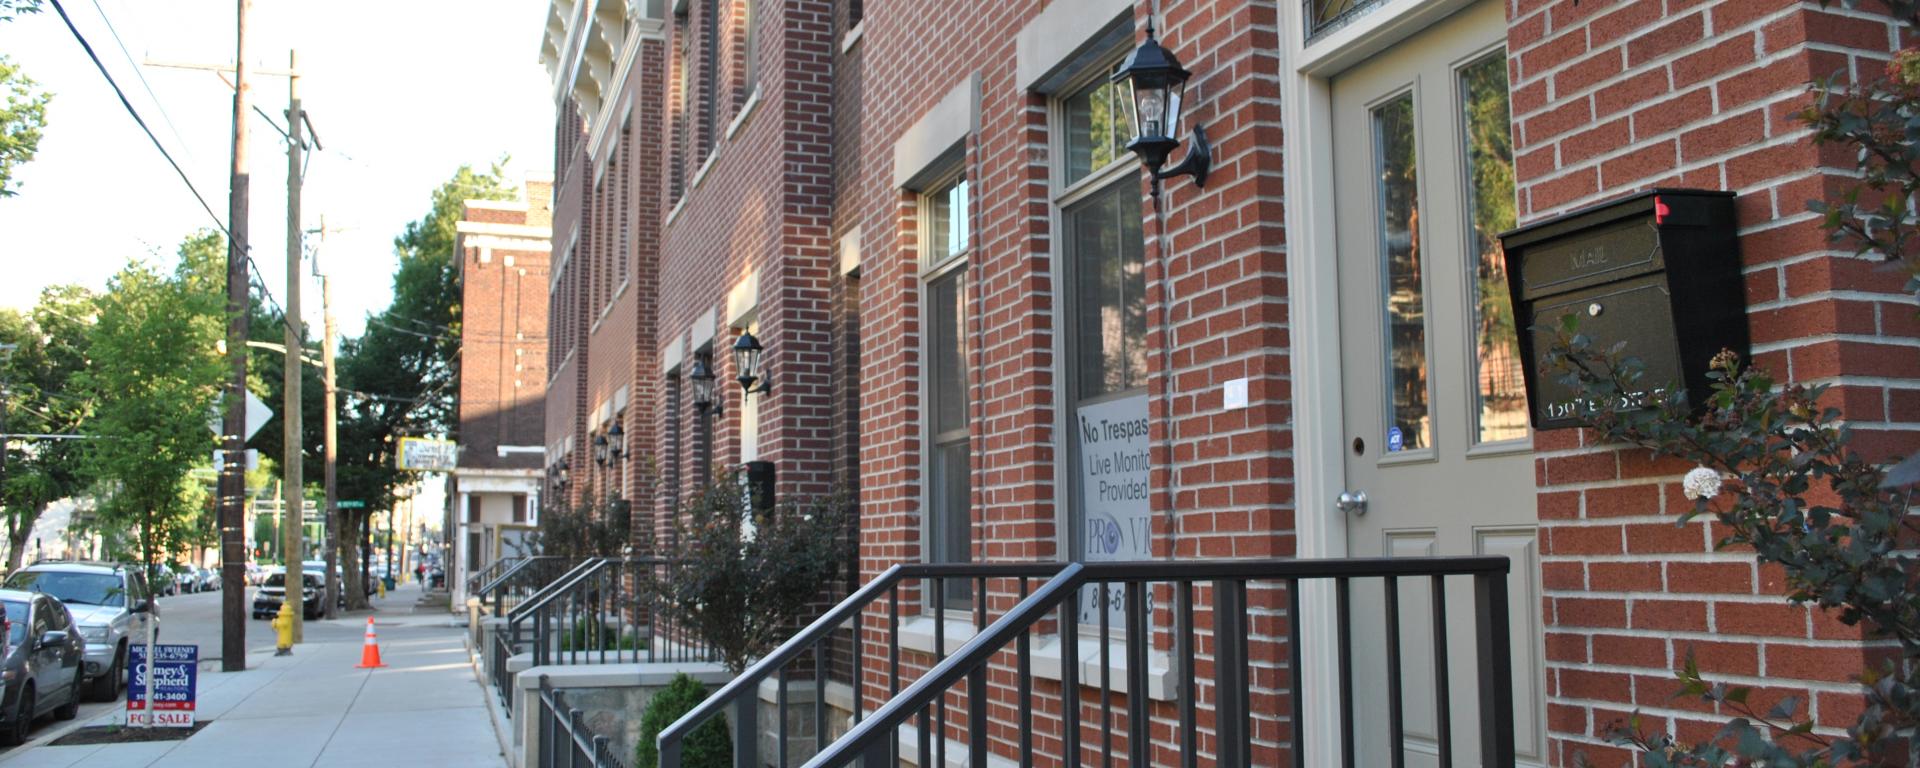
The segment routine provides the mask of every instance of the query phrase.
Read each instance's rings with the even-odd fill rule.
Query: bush
[[[667,616],[676,624],[689,629],[712,647],[722,663],[736,675],[792,633],[797,620],[832,587],[853,553],[851,540],[852,506],[844,493],[784,501],[771,510],[749,519],[737,475],[728,474],[694,497],[673,530],[676,557],[681,561],[663,582],[652,585],[664,599]]]
[[[660,733],[707,698],[708,694],[705,685],[684,674],[677,674],[672,682],[649,701],[642,716],[640,738],[635,757],[636,768],[657,768],[659,759],[657,740]],[[711,718],[693,731],[684,741],[681,765],[685,768],[728,768],[733,765],[732,745],[725,715],[721,714]]]
[[[583,617],[575,620],[570,632],[561,635],[559,651],[581,650],[586,651],[611,651],[646,650],[647,641],[637,637],[631,632],[617,632],[614,628]]]

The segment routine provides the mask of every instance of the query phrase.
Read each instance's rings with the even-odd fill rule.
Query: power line
[[[151,129],[131,104],[122,89],[107,70],[97,54],[75,25],[59,0],[50,1],[69,30],[115,93],[123,107],[139,126],[154,146],[163,156],[215,224],[216,228],[227,237],[228,241],[235,244],[243,254],[250,251],[250,244],[235,241],[230,230],[214,211],[170,153],[159,141]]]
[[[144,70],[132,58],[117,30],[98,0],[92,0],[94,7],[123,55],[165,122],[187,156],[192,160],[193,156],[191,148],[173,122],[164,106],[144,76]]]

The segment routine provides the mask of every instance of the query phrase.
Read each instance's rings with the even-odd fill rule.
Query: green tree
[[[102,482],[97,518],[101,526],[136,533],[138,559],[151,570],[175,544],[191,540],[195,520],[206,505],[203,487],[189,477],[192,469],[207,462],[216,446],[208,424],[219,403],[225,366],[218,348],[224,333],[224,239],[204,232],[186,240],[179,249],[180,263],[170,275],[144,263],[130,264],[109,281],[107,292],[98,299],[98,317],[87,336],[90,366],[77,377],[80,391],[94,405],[82,462],[90,475]]]
[[[34,13],[38,12],[41,0],[0,0],[0,21],[11,21],[16,15]]]
[[[18,194],[13,178],[14,170],[34,158],[46,123],[46,109],[52,94],[36,90],[36,83],[19,70],[8,57],[0,56],[0,94],[4,94],[4,101],[0,103],[0,198]],[[4,0],[0,0],[0,13],[5,11]]]
[[[93,294],[77,286],[53,286],[44,290],[37,306],[30,313],[0,312],[0,342],[17,347],[0,372],[0,383],[5,385],[7,432],[29,434],[76,434],[83,431],[91,408],[78,390],[76,379],[87,366],[87,337],[95,310]],[[35,522],[51,503],[81,493],[87,484],[78,467],[84,444],[73,439],[9,440],[4,487],[0,485],[0,502],[7,516],[8,572],[19,569]]]
[[[340,511],[339,561],[346,577],[345,595],[350,608],[365,607],[365,591],[360,575],[359,537],[350,533],[363,530],[371,516],[393,507],[395,489],[412,479],[395,464],[400,437],[454,433],[453,384],[456,378],[460,313],[454,242],[465,199],[511,199],[516,193],[497,164],[483,173],[465,165],[432,193],[428,215],[408,225],[394,241],[398,264],[393,278],[394,298],[390,306],[370,318],[365,334],[342,342],[338,363],[338,385],[345,391],[338,435],[340,449],[336,472],[339,498],[364,500],[364,509]]]

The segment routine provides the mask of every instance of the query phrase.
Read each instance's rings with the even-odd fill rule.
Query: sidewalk
[[[0,762],[6,768],[160,766],[435,766],[505,766],[486,707],[485,692],[475,679],[456,618],[444,613],[409,614],[417,591],[401,590],[382,603],[376,619],[385,669],[357,670],[363,642],[336,640],[298,644],[292,657],[273,657],[270,649],[249,655],[252,668],[236,673],[201,670],[198,695],[199,719],[214,721],[188,740],[137,744],[56,747],[31,745],[8,753]],[[364,632],[365,613],[357,617],[309,623],[307,635],[334,638]],[[124,710],[117,708],[87,724],[105,724],[123,720]]]

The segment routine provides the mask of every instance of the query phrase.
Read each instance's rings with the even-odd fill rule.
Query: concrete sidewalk
[[[270,650],[250,654],[254,667],[236,674],[202,670],[198,695],[199,719],[214,721],[188,740],[137,744],[57,747],[31,745],[9,752],[0,762],[5,768],[159,766],[435,766],[505,766],[504,760],[464,644],[462,627],[448,613],[407,614],[416,593],[403,591],[389,598],[376,618],[385,669],[357,670],[363,643],[335,640],[298,645],[292,657],[273,657]],[[309,622],[308,637],[336,637],[365,625],[365,614],[332,622]],[[124,719],[124,710],[116,708],[88,724],[106,724]]]

